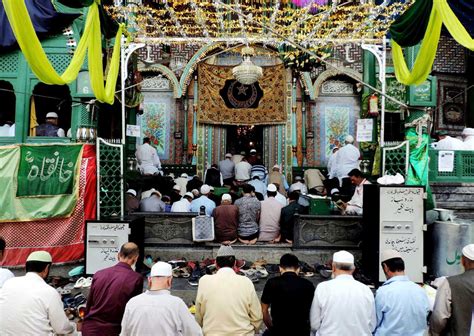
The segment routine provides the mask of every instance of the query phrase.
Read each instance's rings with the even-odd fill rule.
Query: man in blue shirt
[[[386,250],[381,253],[380,259],[382,267],[387,280],[377,291],[375,299],[377,325],[373,335],[402,335],[423,336],[427,328],[427,317],[429,310],[429,304],[427,296],[425,292],[420,286],[409,280],[404,271],[405,267],[404,262],[399,252],[392,250]]]
[[[199,198],[195,199],[191,202],[191,205],[190,212],[195,212],[199,213],[200,212],[200,208],[201,206],[205,206],[205,211],[206,215],[211,216],[213,211],[216,206],[215,202],[211,200],[208,196],[210,192],[210,186],[206,184],[205,184],[201,186],[200,191],[201,195]]]

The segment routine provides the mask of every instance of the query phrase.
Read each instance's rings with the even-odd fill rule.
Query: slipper
[[[89,278],[86,278],[82,286],[82,288],[87,288],[91,286],[92,284],[92,282],[93,278],[91,277],[87,277]]]
[[[86,278],[82,277],[78,279],[75,284],[74,287],[74,288],[78,289],[76,288],[82,288],[86,280]]]
[[[269,274],[265,267],[261,266],[257,266],[256,269],[256,273],[259,278],[264,278],[268,277]]]

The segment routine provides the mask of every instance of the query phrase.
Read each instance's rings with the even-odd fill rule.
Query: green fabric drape
[[[120,64],[120,48],[123,26],[121,25],[117,32],[110,68],[107,78],[106,86],[104,89],[104,81],[102,63],[102,42],[100,30],[100,22],[97,1],[93,2],[89,8],[85,24],[84,32],[78,45],[71,62],[62,75],[57,74],[57,73],[49,61],[35,32],[25,4],[23,0],[4,0],[3,3],[9,21],[15,36],[21,49],[33,72],[39,80],[46,84],[64,85],[75,80],[84,62],[86,50],[88,50],[89,64],[89,69],[92,88],[97,99],[103,103],[113,104],[114,98],[114,92]]]
[[[474,41],[449,6],[446,0],[434,0],[427,28],[418,54],[411,72],[408,68],[405,61],[402,49],[396,41],[392,40],[392,54],[394,63],[395,73],[398,81],[406,85],[418,85],[425,81],[431,71],[440,37],[443,22],[448,30],[456,41],[470,50],[474,50]]]
[[[431,189],[428,182],[429,162],[428,148],[429,146],[429,137],[424,128],[423,131],[421,144],[418,148],[418,134],[415,128],[411,126],[411,128],[406,129],[406,138],[409,142],[410,150],[408,175],[406,181],[406,185],[421,185],[425,187],[427,194],[427,210],[434,209],[434,203]]]
[[[433,5],[432,0],[417,0],[405,13],[392,23],[389,30],[392,39],[396,41],[397,44],[403,47],[413,46],[419,43],[423,38],[427,28]]]

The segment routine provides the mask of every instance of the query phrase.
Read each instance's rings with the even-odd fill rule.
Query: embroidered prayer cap
[[[53,118],[58,119],[58,114],[54,112],[48,112],[46,115],[46,119]]]
[[[217,257],[235,256],[235,254],[233,248],[229,245],[221,245],[217,253]]]
[[[210,190],[211,190],[209,186],[210,185],[205,184],[201,186],[200,191],[201,194],[205,195],[209,194]]]
[[[152,266],[150,274],[151,277],[167,277],[172,276],[172,268],[170,264],[166,262],[158,261],[157,263]]]
[[[468,244],[470,245],[466,245],[462,250],[462,254],[467,258],[473,261],[474,261],[474,244]]]
[[[273,184],[269,184],[267,187],[267,191],[272,192],[276,192],[277,190],[276,186]]]
[[[232,199],[231,195],[227,193],[224,193],[221,198],[223,202],[224,201],[231,201]]]
[[[35,251],[31,253],[30,254],[26,261],[38,261],[42,262],[51,263],[52,261],[52,257],[50,253],[46,251]]]
[[[344,250],[340,250],[342,251],[335,252],[333,256],[333,262],[341,263],[354,264],[354,256],[350,253]]]
[[[383,262],[391,259],[398,258],[402,258],[401,254],[397,251],[392,249],[387,249],[389,250],[385,250],[380,253],[380,262]]]
[[[354,137],[350,135],[347,135],[345,138],[345,142],[348,143],[352,144],[354,141]]]
[[[132,189],[128,189],[126,193],[129,194],[134,195],[132,196],[137,196],[137,192],[136,191]]]
[[[194,199],[194,196],[192,192],[186,192],[184,196],[185,197],[191,197],[189,198]]]
[[[179,176],[183,178],[188,178],[188,175],[186,173],[183,173]]]
[[[225,158],[232,158],[232,154],[230,153],[226,153],[225,156]]]
[[[173,188],[174,190],[181,191],[181,187],[178,185],[174,185]]]
[[[252,149],[251,148],[250,153],[256,153],[257,152],[256,149]]]

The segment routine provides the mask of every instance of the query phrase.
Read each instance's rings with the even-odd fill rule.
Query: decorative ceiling
[[[224,42],[230,45],[241,43],[245,44],[258,43],[280,47],[288,44],[288,40],[310,49],[319,49],[323,46],[362,42],[369,43],[379,43],[386,34],[392,22],[409,7],[408,2],[395,2],[390,5],[388,0],[381,4],[362,3],[351,1],[338,4],[326,5],[324,0],[295,0],[302,8],[289,1],[228,1],[224,3],[217,0],[209,1],[189,0],[191,1],[165,1],[131,4],[124,6],[107,6],[106,10],[118,22],[126,21],[135,41],[140,41],[152,44],[207,44],[215,42]]]

